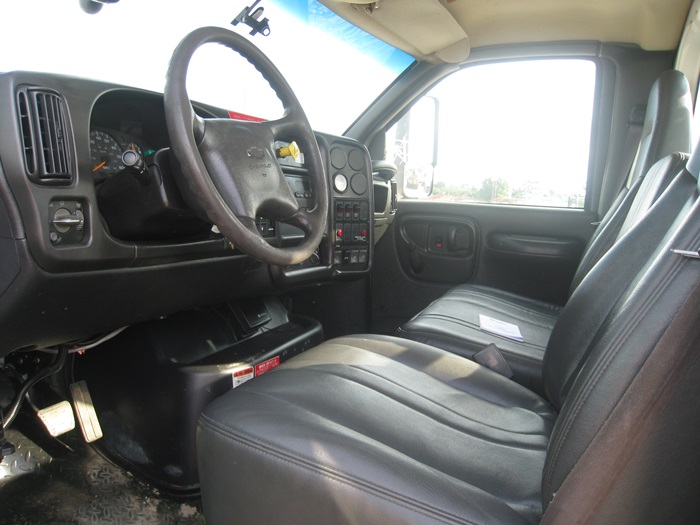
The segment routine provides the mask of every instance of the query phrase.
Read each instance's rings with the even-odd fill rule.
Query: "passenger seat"
[[[562,311],[562,306],[533,299],[490,287],[464,283],[452,289],[398,329],[397,335],[444,349],[469,358],[492,343],[498,347],[516,381],[541,394],[541,372],[543,356],[553,328]],[[570,288],[570,299],[594,267],[603,265],[592,287],[606,288],[606,278],[615,278],[616,274],[633,275],[629,267],[636,264],[624,254],[616,262],[606,261],[603,257],[617,241],[625,235],[646,214],[676,175],[683,170],[685,156],[674,152],[689,152],[692,147],[692,104],[687,81],[681,72],[672,70],[664,72],[656,81],[650,92],[642,135],[633,171],[630,175],[630,187],[624,189],[597,229],[585,250]],[[518,326],[523,338],[521,342],[482,331],[480,327],[480,314]]]

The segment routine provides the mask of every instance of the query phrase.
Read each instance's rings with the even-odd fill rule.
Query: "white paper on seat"
[[[499,320],[481,314],[479,315],[480,327],[481,330],[487,332],[497,335],[520,342],[524,341],[518,326],[514,324]]]

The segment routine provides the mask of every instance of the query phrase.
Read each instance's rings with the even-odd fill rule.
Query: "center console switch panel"
[[[373,229],[371,220],[372,216],[371,165],[366,150],[356,143],[336,140],[330,143],[329,156],[329,174],[331,181],[331,189],[332,241],[333,245],[332,264],[337,272],[367,271],[370,267]]]
[[[300,264],[270,267],[273,279],[282,289],[327,281],[335,278],[350,279],[366,275],[371,269],[374,241],[374,194],[372,180],[372,166],[366,146],[353,139],[321,133],[316,133],[328,180],[330,198],[327,231],[317,251],[308,259]],[[308,176],[304,164],[292,165],[282,164],[286,177],[300,207],[309,207],[313,201],[312,189],[308,185]],[[278,222],[278,235],[282,246],[291,246],[303,239],[303,231]]]
[[[348,269],[366,269],[369,255],[369,202],[360,200],[350,200],[344,201],[335,199],[335,230],[334,257],[333,264],[337,267]]]

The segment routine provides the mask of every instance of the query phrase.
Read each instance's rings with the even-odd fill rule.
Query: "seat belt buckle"
[[[478,352],[473,356],[473,360],[479,364],[488,368],[508,378],[512,378],[514,374],[497,346],[493,342]]]

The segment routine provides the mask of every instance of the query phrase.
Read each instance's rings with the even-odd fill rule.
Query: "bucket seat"
[[[397,335],[436,346],[466,357],[472,357],[491,343],[496,345],[514,375],[513,380],[542,393],[541,372],[543,355],[553,327],[561,312],[562,306],[533,299],[491,287],[462,283],[432,303],[397,330]],[[673,152],[689,152],[691,148],[692,103],[687,80],[680,71],[670,70],[663,73],[652,86],[637,157],[630,177],[631,185],[623,190],[611,209],[601,222],[585,250],[570,287],[570,297],[593,267],[600,263],[604,254],[642,218],[678,172],[678,157],[657,162]],[[518,326],[525,341],[520,342],[481,331],[479,320],[480,314]],[[629,273],[624,262],[622,267],[611,267],[609,263],[607,271]]]

